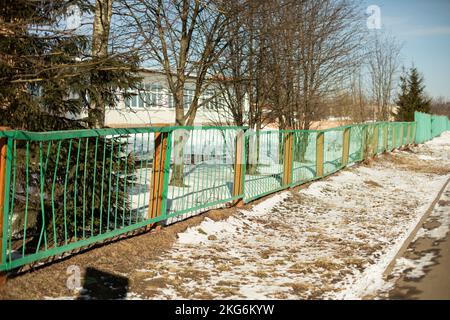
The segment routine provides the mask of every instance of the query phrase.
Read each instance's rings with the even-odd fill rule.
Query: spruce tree
[[[418,72],[417,68],[413,67],[407,72],[403,72],[403,74],[400,78],[400,91],[396,103],[399,108],[396,115],[396,121],[414,121],[414,112],[418,111],[426,113],[430,113],[431,99],[426,98],[424,90],[425,90],[424,79]]]
[[[85,0],[2,0],[0,7],[0,125],[22,130],[43,131],[89,128],[89,122],[78,116],[87,110],[92,101],[99,101],[113,107],[118,98],[117,92],[136,87],[140,79],[137,75],[138,58],[132,54],[106,55],[100,59],[92,56],[90,36],[64,30],[65,13],[73,5],[78,5],[82,12],[92,12],[91,1]],[[63,242],[86,231],[89,236],[108,229],[107,216],[125,221],[124,215],[129,212],[128,195],[122,192],[108,196],[109,187],[122,191],[125,180],[134,179],[119,174],[134,161],[132,156],[123,156],[127,146],[121,139],[97,138],[38,142],[17,140],[15,146],[16,176],[13,214],[19,216],[18,221],[23,221],[26,191],[28,194],[28,221],[36,221],[27,228],[27,237],[32,239],[27,245],[27,251],[37,252],[33,245],[43,247],[42,236],[49,241]],[[80,207],[83,203],[91,204],[86,229],[80,223],[83,219]],[[76,174],[74,169],[77,154],[87,162],[80,161],[78,172],[86,172],[86,177]],[[41,193],[46,200],[41,208]],[[50,203],[50,193],[55,203]],[[52,220],[56,221],[54,233]],[[96,149],[99,156],[94,157]],[[94,171],[94,167],[103,169]]]
[[[3,0],[0,6],[0,79],[0,125],[8,126],[13,128],[37,131],[84,128],[90,126],[85,119],[76,119],[78,115],[87,110],[92,101],[102,101],[105,105],[113,107],[118,100],[117,92],[136,87],[141,78],[136,76],[139,62],[136,55],[125,53],[112,56],[106,55],[102,59],[92,58],[90,36],[64,30],[65,15],[70,6],[77,5],[83,13],[90,13],[93,9],[89,0],[46,0],[42,1],[28,0]]]

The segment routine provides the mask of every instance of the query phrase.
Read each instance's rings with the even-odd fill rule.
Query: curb
[[[416,226],[404,242],[399,250],[387,267],[383,273],[383,278],[385,279],[389,276],[393,269],[398,258],[402,256],[405,252],[415,237],[419,229],[420,229],[431,214],[442,195],[447,188],[450,183],[450,179],[449,177],[431,204],[419,221]]]

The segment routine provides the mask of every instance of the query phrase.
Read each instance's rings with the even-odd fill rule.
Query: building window
[[[146,84],[137,90],[131,92],[136,94],[126,100],[124,104],[128,107],[134,108],[138,108],[161,107],[163,100],[163,95],[162,86],[155,84]]]
[[[204,92],[202,99],[204,108],[209,110],[214,109],[215,92],[212,90],[208,90]]]
[[[146,83],[144,92],[141,95],[141,99],[144,101],[145,107],[161,107],[162,105],[163,97],[162,88],[160,85],[154,84],[147,84]]]
[[[175,101],[172,93],[169,89],[167,92],[167,96],[168,106],[170,108],[175,108]]]
[[[226,103],[225,99],[221,96],[217,98],[217,107],[218,109],[222,109],[226,107]]]
[[[185,108],[189,108],[193,100],[195,91],[190,89],[185,89],[184,92],[184,106]]]

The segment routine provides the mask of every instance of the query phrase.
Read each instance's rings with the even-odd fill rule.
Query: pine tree
[[[66,13],[71,6],[77,5],[84,14],[93,11],[89,0],[55,0],[49,1],[19,0],[3,0],[0,6],[0,113],[1,111],[0,124],[14,128],[39,131],[84,128],[90,126],[84,119],[76,120],[76,116],[87,110],[92,101],[99,101],[113,107],[118,100],[117,91],[123,91],[131,87],[136,87],[140,79],[136,74],[139,62],[136,55],[125,53],[121,55],[110,56],[106,55],[102,59],[92,58],[90,37],[65,30],[63,26]]]
[[[400,121],[402,121],[407,118],[410,113],[411,115],[410,105],[408,99],[409,94],[407,76],[405,73],[405,70],[403,70],[403,74],[400,77],[400,92],[397,99],[396,103],[398,107],[399,107],[396,115],[396,119]]]
[[[66,11],[75,4],[84,12],[92,12],[90,0],[54,0],[50,1],[20,0],[2,0],[0,7],[0,125],[22,130],[41,131],[89,128],[89,121],[78,118],[93,101],[101,101],[105,105],[113,106],[118,99],[117,92],[136,86],[140,79],[136,74],[139,60],[133,54],[105,55],[101,58],[92,57],[91,40],[89,36],[67,31],[63,28]],[[76,195],[78,201],[74,201],[76,186],[85,185],[88,202],[92,198],[92,218],[89,222],[89,234],[96,234],[101,230],[106,230],[106,216],[116,213],[119,218],[128,211],[128,196],[120,192],[112,197],[111,201],[114,205],[108,206],[107,197],[103,195],[101,190],[108,190],[108,179],[95,178],[92,167],[104,168],[103,176],[114,178],[112,186],[122,191],[126,179],[115,174],[133,161],[132,157],[122,157],[127,145],[118,139],[99,138],[88,141],[84,139],[62,140],[56,143],[51,141],[41,143],[16,141],[17,177],[15,199],[15,214],[23,215],[25,192],[29,191],[28,215],[36,217],[36,225],[28,231],[34,236],[33,241],[38,240],[44,230],[53,239],[52,218],[56,221],[56,242],[63,241],[64,225],[69,239],[76,233],[80,234],[80,224],[76,225],[74,216],[66,213],[72,203],[84,203],[80,192]],[[72,170],[67,174],[67,167],[72,169],[78,149],[87,160],[87,175],[82,181]],[[30,177],[44,177],[43,192],[45,197],[52,193],[55,201],[51,208],[46,200],[44,209],[40,207],[40,192],[29,192],[42,188],[39,181],[31,180],[27,184],[25,178],[27,166]],[[53,174],[41,174],[41,154],[47,170]],[[49,190],[55,181],[66,182],[56,184],[55,190]],[[26,165],[26,151],[31,159]],[[83,173],[84,165],[80,164],[79,170]],[[94,158],[95,148],[100,156]],[[76,215],[80,215],[81,211],[75,210]],[[101,212],[104,218],[99,218]],[[104,157],[111,154],[115,156]]]
[[[425,97],[424,89],[425,91],[424,79],[418,72],[417,68],[413,67],[407,72],[403,72],[403,74],[400,78],[400,92],[398,97],[396,103],[399,108],[396,115],[396,121],[414,121],[414,112],[417,111],[428,113],[430,112],[431,100]]]
[[[425,97],[424,88],[425,90],[424,80],[422,76],[420,76],[418,71],[415,67],[410,70],[410,76],[408,81],[409,89],[409,96],[410,102],[414,111],[418,111],[426,113],[430,113],[431,100]]]

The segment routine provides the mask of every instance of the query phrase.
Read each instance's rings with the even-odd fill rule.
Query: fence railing
[[[0,271],[10,270],[24,265],[38,263],[45,259],[71,253],[75,250],[159,223],[171,223],[191,215],[228,204],[250,201],[272,193],[329,175],[348,165],[383,152],[413,143],[416,136],[416,122],[391,123],[382,122],[338,127],[326,130],[276,130],[255,132],[242,127],[157,127],[122,129],[82,130],[38,133],[19,131],[0,131],[0,231]]]
[[[445,131],[450,130],[450,121],[448,117],[444,116],[432,115],[420,112],[415,112],[415,121],[417,125],[416,143],[422,143],[431,139],[439,135]]]

